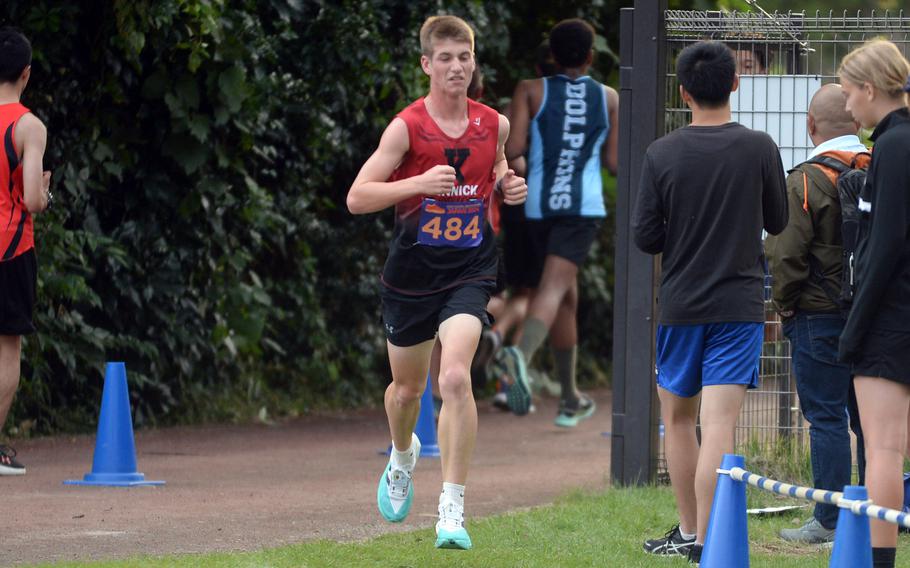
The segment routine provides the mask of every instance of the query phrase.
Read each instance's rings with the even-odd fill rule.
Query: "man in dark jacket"
[[[803,163],[792,170],[786,180],[790,214],[788,226],[783,232],[766,240],[766,252],[773,280],[773,301],[783,320],[783,330],[789,340],[801,409],[810,424],[811,459],[815,488],[841,491],[851,480],[852,460],[847,416],[857,436],[861,485],[863,470],[863,450],[850,367],[837,361],[838,340],[846,321],[836,300],[841,285],[842,253],[841,207],[836,183],[836,170],[815,164]],[[868,152],[857,136],[858,126],[846,108],[840,85],[830,84],[821,88],[810,102],[807,123],[809,136],[816,147],[809,157],[826,156],[850,165],[859,153]],[[798,528],[781,530],[780,537],[790,541],[819,543],[833,540],[838,513],[836,505],[816,504],[813,518]],[[869,157],[861,155],[859,161]]]

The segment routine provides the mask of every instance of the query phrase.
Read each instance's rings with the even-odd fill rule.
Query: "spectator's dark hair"
[[[536,49],[535,56],[536,65],[542,78],[555,75],[557,71],[553,55],[548,40],[544,40]]]
[[[767,55],[766,51],[767,47],[762,45],[751,42],[727,41],[726,44],[733,52],[742,51],[751,52],[753,55],[755,63],[760,67],[763,73],[767,73]]]
[[[752,45],[752,52],[755,58],[755,60],[758,64],[763,70],[767,71],[767,59],[765,50],[758,46]]]
[[[2,27],[0,31],[0,83],[13,83],[17,81],[25,68],[31,64],[32,50],[29,41],[19,31],[9,27]]]
[[[677,58],[676,71],[679,82],[698,105],[708,108],[717,108],[726,104],[732,91],[736,72],[736,64],[732,51],[723,43],[715,41],[700,41],[685,48]]]
[[[550,49],[557,64],[564,68],[576,68],[584,65],[592,49],[595,36],[594,28],[584,20],[575,18],[561,21],[552,28],[549,37]]]

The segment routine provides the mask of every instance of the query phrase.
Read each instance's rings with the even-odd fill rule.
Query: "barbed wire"
[[[748,5],[756,9],[773,22],[796,42],[805,53],[810,53],[815,52],[815,49],[809,47],[809,43],[800,39],[791,31],[785,26],[773,15],[767,12],[764,8],[759,5],[757,0],[744,0]]]

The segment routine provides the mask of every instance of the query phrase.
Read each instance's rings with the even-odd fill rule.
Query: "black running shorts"
[[[878,377],[905,384],[910,384],[910,332],[871,329],[865,335],[859,358],[853,365],[853,375],[858,376]]]
[[[580,267],[586,258],[602,224],[602,218],[568,216],[537,220],[528,220],[527,224],[530,247],[532,251],[529,270],[531,286],[536,287],[539,283],[547,256],[552,255],[561,257]]]
[[[475,316],[485,325],[491,325],[491,318],[487,312],[487,307],[491,294],[495,287],[495,281],[466,284],[433,294],[417,296],[403,294],[381,285],[382,313],[383,325],[388,341],[394,345],[401,347],[413,346],[435,338],[439,325],[448,318],[458,314],[466,314]]]
[[[533,251],[531,247],[527,222],[524,212],[524,204],[512,206],[502,204],[501,213],[502,241],[503,245],[502,256],[504,267],[505,286],[515,289],[529,288],[534,286],[537,282],[533,274]]]
[[[36,296],[37,266],[35,251],[32,249],[8,261],[0,262],[0,335],[17,336],[31,334],[36,331],[32,321],[34,305]]]

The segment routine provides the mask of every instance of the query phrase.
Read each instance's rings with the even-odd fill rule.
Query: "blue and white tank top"
[[[528,196],[525,207],[526,216],[532,220],[562,216],[604,217],[606,213],[603,196],[601,169],[601,150],[610,129],[605,88],[586,75],[573,80],[564,75],[543,78],[543,96],[540,108],[530,125],[530,143],[528,159]]]

